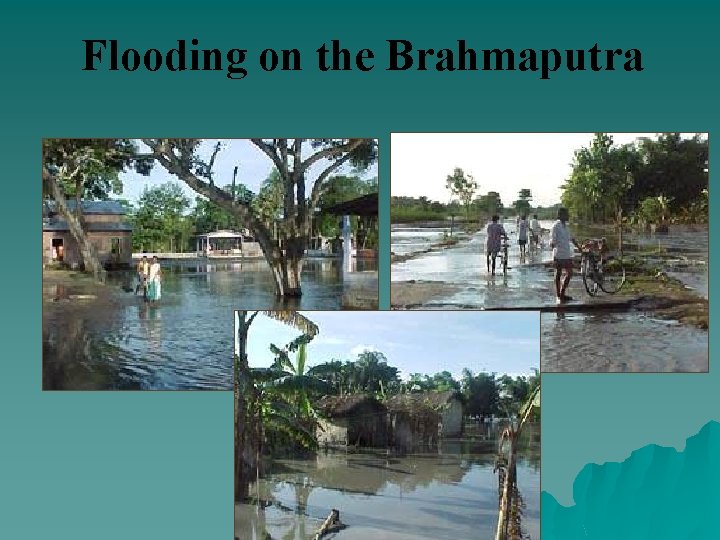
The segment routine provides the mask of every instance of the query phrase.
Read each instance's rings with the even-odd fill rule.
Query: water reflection
[[[356,538],[416,539],[459,538],[492,538],[497,521],[498,495],[497,475],[493,473],[497,430],[482,432],[479,427],[468,440],[446,442],[433,452],[399,455],[383,450],[356,452],[322,452],[312,458],[277,460],[261,482],[251,489],[264,502],[262,510],[253,505],[236,505],[235,536],[243,539],[264,538],[258,534],[266,531],[276,538],[291,540],[306,540],[333,508],[340,510],[341,520],[349,526],[334,537],[340,540]],[[519,450],[518,481],[526,506],[523,525],[530,538],[539,538],[539,426],[533,424],[524,434]]]
[[[340,309],[346,292],[337,259],[306,260],[303,275],[304,297],[295,301],[278,302],[274,294],[271,275],[264,261],[228,261],[210,262],[198,260],[162,264],[164,273],[163,296],[158,305],[149,305],[133,294],[133,274],[129,272],[111,273],[107,287],[99,287],[87,281],[78,281],[78,285],[43,286],[43,389],[230,389],[232,384],[233,309],[269,309],[276,307],[307,309]],[[372,276],[377,291],[376,273],[356,273]]]

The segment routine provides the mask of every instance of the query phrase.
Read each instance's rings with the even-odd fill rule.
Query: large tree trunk
[[[301,275],[306,241],[304,237],[296,237],[294,238],[287,238],[285,246],[285,255],[282,259],[281,273],[282,283],[282,287],[285,297],[300,297],[302,293],[301,286]]]
[[[276,295],[280,297],[299,297],[301,293],[301,269],[313,210],[317,205],[326,186],[326,180],[345,163],[349,161],[353,151],[362,145],[366,139],[349,139],[347,143],[318,151],[303,161],[301,154],[303,139],[295,139],[291,146],[286,139],[275,139],[272,144],[259,139],[249,139],[255,145],[271,159],[283,179],[284,226],[282,232],[286,253],[282,251],[267,225],[253,211],[248,203],[236,200],[235,196],[199,178],[191,171],[189,156],[183,154],[167,139],[142,139],[152,149],[152,156],[169,172],[175,175],[195,191],[229,212],[254,234],[273,273]],[[306,193],[306,172],[315,163],[326,158],[335,158],[319,175],[313,185],[309,200]],[[292,171],[289,165],[289,159],[292,155]],[[214,160],[214,154],[209,167],[210,169]]]
[[[89,272],[99,281],[104,281],[106,274],[105,270],[100,262],[94,247],[88,240],[80,220],[68,208],[61,188],[55,175],[54,175],[43,169],[43,181],[45,182],[49,192],[56,203],[58,211],[63,218],[67,221],[70,232],[77,243],[80,254],[82,258],[85,271]]]

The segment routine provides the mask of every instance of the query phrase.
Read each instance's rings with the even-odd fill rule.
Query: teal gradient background
[[[372,136],[381,139],[381,211],[380,306],[389,308],[389,135],[391,131],[710,131],[718,127],[717,10],[697,3],[668,8],[651,2],[555,3],[551,8],[538,2],[492,3],[446,2],[422,8],[415,2],[313,3],[195,3],[192,9],[179,2],[128,2],[107,4],[97,2],[57,3],[28,2],[1,8],[0,146],[4,189],[0,202],[6,252],[3,268],[2,352],[0,362],[0,538],[35,539],[228,539],[232,537],[232,397],[226,393],[41,393],[40,212],[40,141],[42,137],[157,136],[226,137],[271,136]],[[572,481],[586,463],[624,460],[632,451],[649,443],[682,445],[708,421],[720,418],[717,394],[720,380],[711,357],[711,375],[543,375],[543,489],[564,504],[572,504]],[[602,48],[641,48],[645,71],[559,74],[544,82],[536,74],[516,72],[386,72],[386,39],[409,39],[419,48],[452,47],[458,38],[477,48],[588,48],[597,42]],[[119,39],[121,47],[170,49],[179,40],[196,38],[206,47],[250,49],[249,76],[236,82],[219,72],[84,72],[82,39]],[[319,72],[315,67],[315,48],[337,38],[348,48],[373,48],[379,62],[373,72]],[[303,71],[264,73],[251,60],[265,47],[301,49]],[[543,539],[564,538],[544,521]],[[719,200],[711,187],[713,213]],[[478,179],[486,189],[493,179]]]

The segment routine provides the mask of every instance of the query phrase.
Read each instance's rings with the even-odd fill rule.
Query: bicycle
[[[501,265],[503,270],[503,274],[507,276],[508,264],[508,250],[510,245],[506,239],[501,245],[501,249],[499,253],[501,257]]]
[[[605,256],[603,252],[604,246],[604,238],[599,241],[593,240],[587,240],[581,247],[581,275],[585,289],[590,296],[596,296],[600,290],[608,294],[614,294],[620,291],[625,283],[626,277],[625,270],[621,260],[612,256]],[[598,245],[602,248],[599,250],[593,248]],[[590,244],[594,247],[584,247]]]

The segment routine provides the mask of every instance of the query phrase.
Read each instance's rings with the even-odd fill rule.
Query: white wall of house
[[[441,436],[448,437],[458,436],[462,434],[463,428],[463,407],[461,402],[456,399],[451,399],[447,407],[442,412],[442,429]]]

